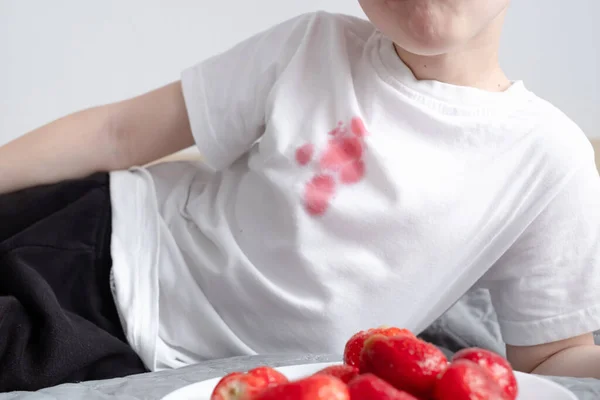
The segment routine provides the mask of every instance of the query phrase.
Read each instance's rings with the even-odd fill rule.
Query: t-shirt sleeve
[[[184,71],[181,78],[183,92],[194,139],[204,161],[209,166],[217,171],[227,167],[243,154],[248,151],[264,132],[266,104],[269,96],[279,76],[296,54],[313,20],[318,14],[307,14],[285,22],[245,40],[231,49],[198,64]]]
[[[574,171],[560,190],[509,250],[487,274],[485,285],[490,289],[493,304],[497,312],[504,341],[509,345],[526,346],[548,343],[595,331],[600,329],[600,180],[593,159],[593,154],[585,153],[585,163]]]

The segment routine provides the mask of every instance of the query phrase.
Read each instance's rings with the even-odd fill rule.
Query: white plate
[[[517,371],[516,375],[519,387],[519,393],[518,400],[577,400],[574,394],[561,386],[551,381],[540,378],[536,376],[519,373]],[[221,378],[220,377],[189,385],[169,394],[162,400],[209,400],[213,389]],[[318,364],[308,364],[277,368],[281,372],[291,380],[299,379],[310,375],[328,366],[334,365],[339,363],[322,363]]]

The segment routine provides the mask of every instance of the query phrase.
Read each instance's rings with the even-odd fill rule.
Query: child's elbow
[[[590,333],[563,340],[534,346],[506,346],[506,352],[508,361],[516,371],[527,373],[534,373],[544,375],[555,375],[559,371],[558,375],[573,375],[567,370],[560,370],[565,366],[564,359],[564,355],[572,352],[573,349],[594,345],[594,338],[592,333]]]

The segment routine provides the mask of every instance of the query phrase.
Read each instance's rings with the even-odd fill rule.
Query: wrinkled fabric
[[[86,178],[26,189],[18,192],[0,195],[0,392],[19,390],[34,390],[66,383],[121,377],[147,371],[138,356],[126,342],[110,290],[109,279],[111,264],[110,250],[111,218],[108,174],[97,174]]]
[[[248,369],[260,365],[284,366],[311,363],[337,361],[340,355],[274,356],[253,356],[211,361],[183,369],[133,376],[128,378],[61,386],[34,393],[15,393],[0,395],[0,400],[56,400],[61,399],[102,400],[106,399],[127,400],[159,400],[167,394],[184,386],[223,375],[229,372]],[[464,297],[422,334],[423,338],[454,351],[467,347],[479,346],[503,353],[504,346],[500,338],[500,332],[496,316],[491,305],[487,290],[475,290]],[[564,386],[575,394],[579,400],[600,400],[600,380],[591,379],[559,378],[550,379]]]
[[[471,291],[432,324],[421,336],[424,339],[454,352],[466,347],[479,347],[491,350],[499,354],[505,355],[505,346],[502,338],[497,316],[492,305],[489,292],[484,289],[477,289]],[[596,344],[600,344],[600,332],[595,332]]]

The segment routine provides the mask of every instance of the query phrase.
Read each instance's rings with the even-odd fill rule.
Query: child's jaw
[[[501,70],[498,61],[498,53],[501,31],[510,0],[489,0],[485,1],[473,0],[359,0],[366,15],[377,28],[395,43],[399,57],[408,65],[419,80],[434,80],[462,86],[470,86],[490,91],[503,91],[509,87],[510,83]]]
[[[387,36],[403,48],[416,54],[430,56],[443,54],[463,49],[482,39],[496,42],[499,36],[504,15],[511,0],[359,0],[360,5],[371,22]]]

